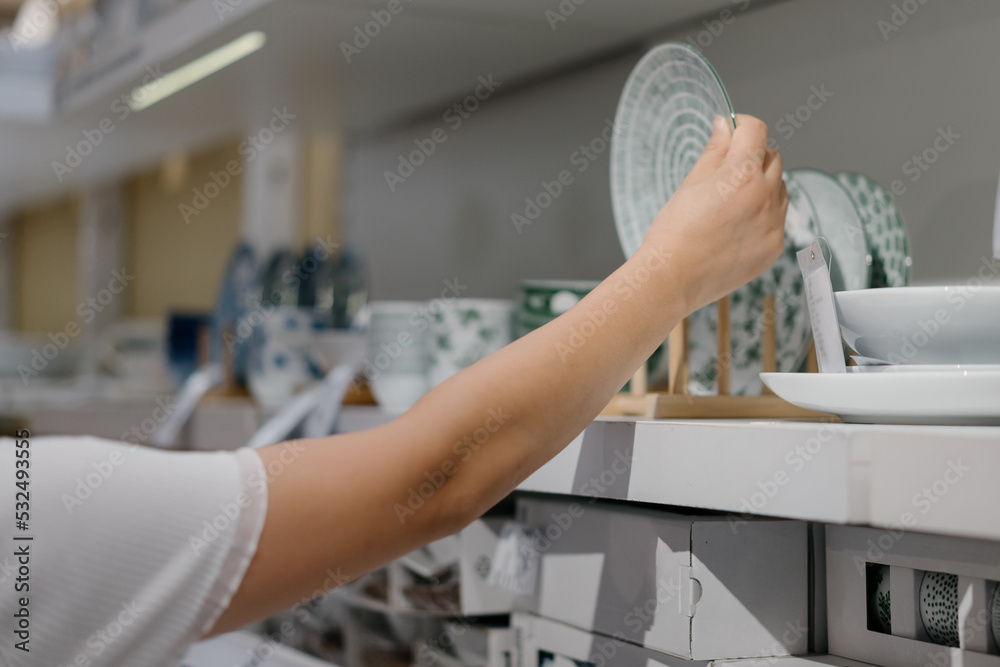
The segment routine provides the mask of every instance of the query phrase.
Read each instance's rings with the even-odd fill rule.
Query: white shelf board
[[[115,440],[126,440],[147,443],[152,428],[158,418],[162,419],[164,406],[171,406],[174,398],[171,394],[156,395],[136,395],[127,400],[91,397],[64,403],[37,401],[30,403],[3,403],[3,411],[27,419],[32,434],[37,436],[58,435],[87,435]],[[206,451],[234,450],[245,445],[261,423],[260,412],[250,399],[209,397],[200,404],[178,437],[178,448]]]
[[[949,427],[828,424],[822,428],[814,423],[770,421],[620,421],[595,421],[581,436],[519,487],[526,491],[565,494],[730,512],[736,521],[745,513],[833,523],[897,527],[906,521],[912,531],[1000,540],[1000,524],[990,514],[1000,503],[1000,487],[994,479],[1000,467],[1000,427]],[[627,473],[620,462],[629,461]]]
[[[385,10],[386,0],[190,0],[174,12],[161,17],[133,37],[112,46],[59,87],[56,116],[40,124],[0,120],[0,151],[7,157],[0,162],[0,213],[157,164],[166,154],[256,132],[268,121],[272,107],[289,107],[299,128],[353,132],[389,126],[416,115],[440,115],[454,102],[474,91],[478,77],[491,75],[501,83],[500,93],[541,75],[644,41],[731,7],[731,0],[675,0],[670,3],[650,3],[640,0],[583,3],[553,31],[545,12],[558,7],[522,0],[500,3],[483,0],[404,0],[401,10],[349,63],[341,48],[373,19],[371,12]],[[144,111],[123,116],[121,100],[151,69],[167,72],[252,30],[264,30],[269,40],[262,50]],[[107,119],[114,127],[76,168],[57,179],[53,163],[66,161],[67,148],[81,143]],[[218,3],[234,8],[219,20]]]

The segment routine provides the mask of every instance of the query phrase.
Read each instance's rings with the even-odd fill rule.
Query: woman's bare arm
[[[640,250],[569,312],[437,386],[401,417],[382,427],[365,432],[280,444],[259,451],[265,463],[278,473],[269,476],[267,516],[258,551],[236,596],[212,632],[224,632],[296,604],[380,566],[428,542],[456,532],[495,504],[578,435],[684,316],[726,294],[764,271],[781,252],[786,201],[779,154],[766,150],[767,127],[755,118],[741,116],[732,134],[721,124],[686,182],[656,218]]]

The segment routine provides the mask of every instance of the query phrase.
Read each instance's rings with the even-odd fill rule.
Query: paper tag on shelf
[[[539,534],[539,527],[517,522],[509,521],[504,524],[498,540],[487,582],[488,584],[501,587],[523,595],[530,595],[534,593],[538,577],[540,556],[534,545]]]
[[[818,238],[808,247],[797,252],[798,262],[803,275],[805,291],[817,356],[818,368],[820,373],[845,373],[846,369],[839,325],[829,269],[824,259]]]

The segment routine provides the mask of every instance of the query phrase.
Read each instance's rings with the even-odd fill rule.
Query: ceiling
[[[527,0],[304,0],[215,0],[230,3],[236,10],[220,19],[212,0],[192,0],[107,57],[124,54],[125,63],[114,67],[101,64],[102,72],[64,85],[56,118],[39,123],[0,123],[0,211],[118,177],[154,163],[175,150],[196,148],[262,127],[276,106],[295,114],[303,128],[370,133],[416,116],[443,112],[450,102],[471,93],[481,75],[500,82],[500,93],[559,71],[638,44],[668,30],[685,28],[735,5],[733,0],[584,0],[547,1]],[[269,40],[260,51],[148,109],[124,117],[119,98],[140,81],[150,65],[166,72],[251,30],[264,30]],[[100,139],[75,167],[66,159],[69,147],[93,142],[88,137]],[[367,27],[375,35],[367,43],[355,36]],[[375,29],[373,10],[386,24]],[[345,44],[353,44],[357,50],[345,56]],[[394,15],[386,11],[390,4],[399,11]]]

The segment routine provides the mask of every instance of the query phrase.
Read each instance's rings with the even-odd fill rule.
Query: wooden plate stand
[[[649,392],[647,372],[645,363],[632,378],[629,392],[617,394],[603,411],[603,415],[623,415],[640,416],[648,419],[759,418],[836,419],[831,415],[800,408],[776,396],[765,387],[762,396],[730,396],[730,301],[728,296],[718,302],[717,365],[718,396],[690,396],[688,389],[688,322],[687,318],[672,331],[668,340],[669,383],[666,392]],[[767,295],[763,304],[762,365],[765,372],[776,371],[775,301],[773,296]],[[808,370],[816,373],[815,352],[811,347],[808,359]]]

